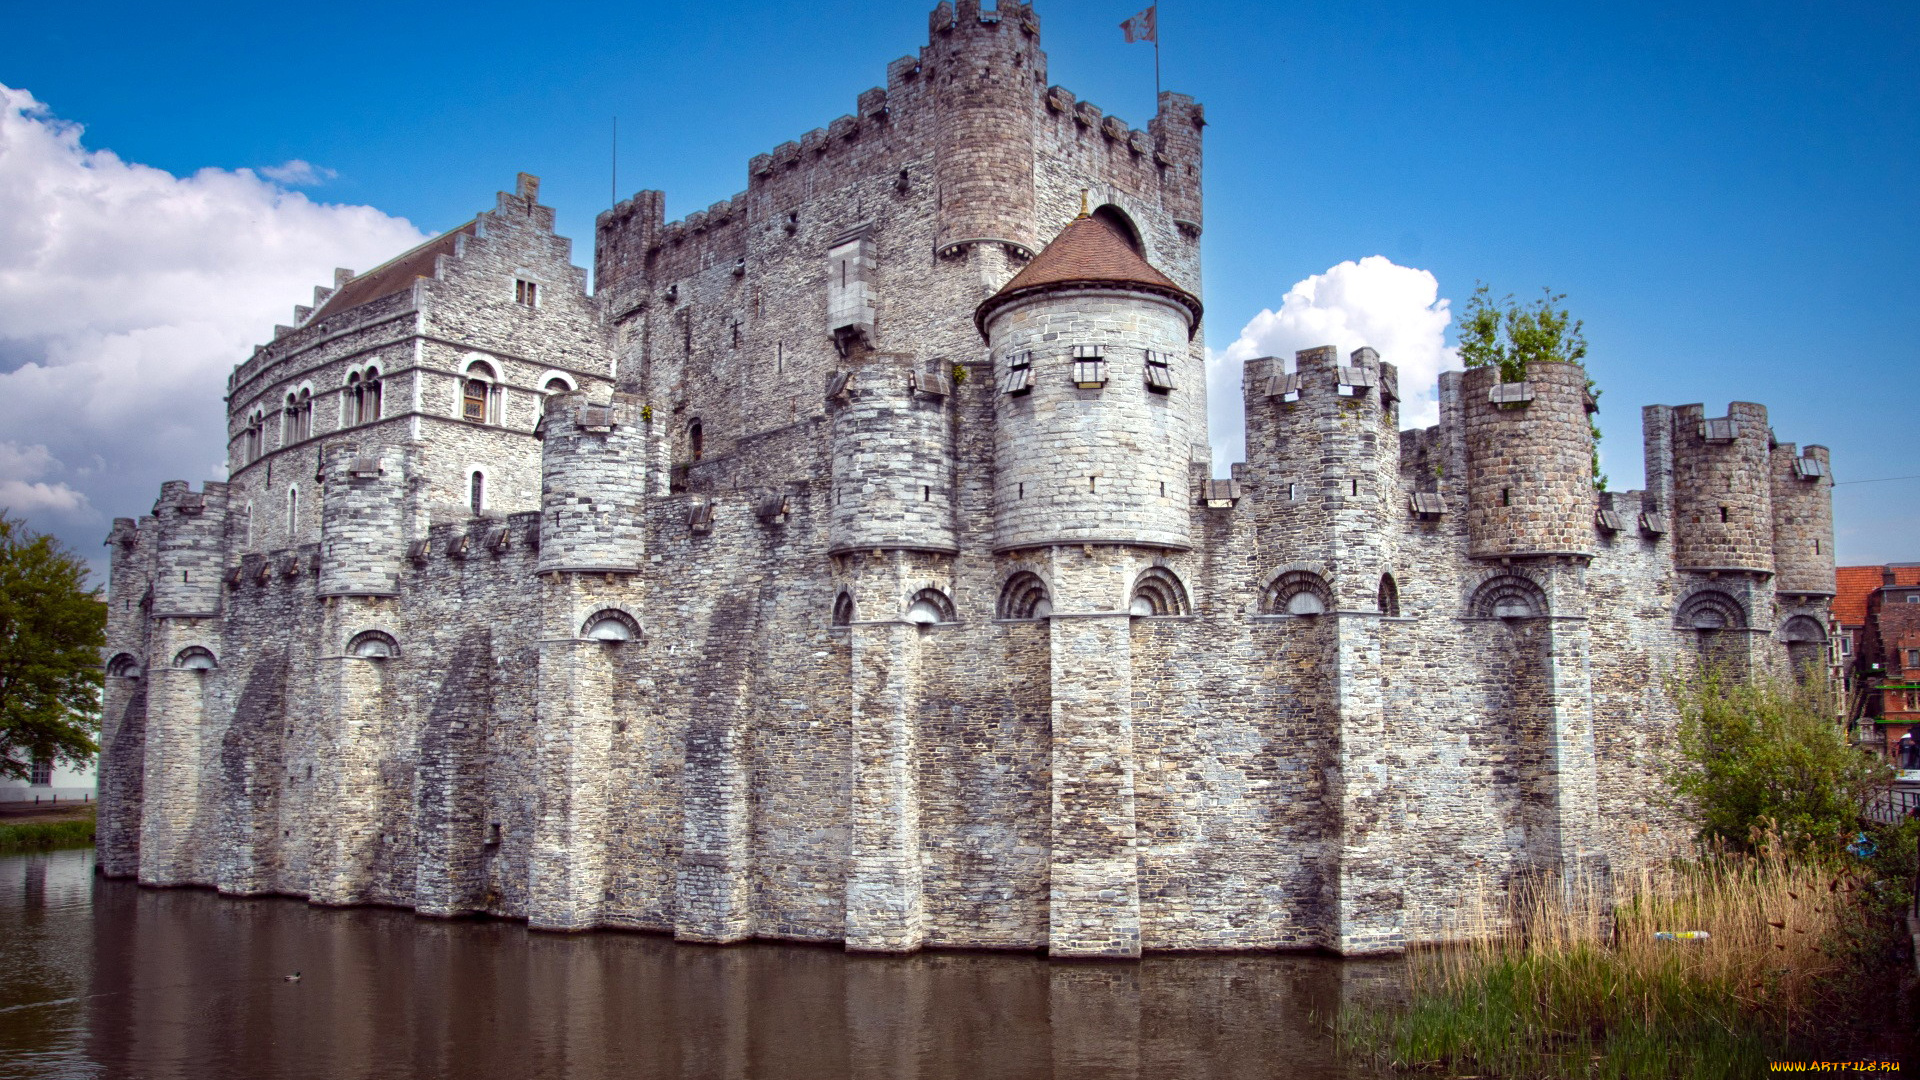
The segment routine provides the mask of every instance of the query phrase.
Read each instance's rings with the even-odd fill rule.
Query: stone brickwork
[[[1656,798],[1675,723],[1659,675],[1703,656],[1776,671],[1818,643],[1831,584],[1830,463],[1823,448],[1772,447],[1758,405],[1716,427],[1697,405],[1646,410],[1647,491],[1593,494],[1583,369],[1543,364],[1522,397],[1483,371],[1442,374],[1438,426],[1400,432],[1392,357],[1317,349],[1245,365],[1248,460],[1210,478],[1199,282],[1201,106],[1168,92],[1142,131],[1049,84],[1031,8],[968,2],[935,9],[929,42],[830,124],[751,159],[741,194],[669,223],[660,192],[639,192],[599,218],[593,294],[528,175],[472,221],[364,274],[341,273],[230,377],[231,481],[164,485],[152,516],[113,524],[98,865],[147,883],[524,919],[541,930],[623,927],[712,944],[768,937],[891,952],[930,947],[1043,948],[1060,957],[1316,947],[1371,954],[1444,939],[1474,888],[1539,871],[1627,869],[1686,837]],[[1119,260],[1071,259],[1047,245],[1077,229]]]

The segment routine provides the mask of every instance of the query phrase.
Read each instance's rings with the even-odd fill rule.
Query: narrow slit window
[[[473,513],[477,515],[484,509],[485,481],[483,472],[476,470],[471,474],[470,485],[470,504]]]
[[[1500,496],[1500,506],[1511,506],[1510,492],[1510,488],[1502,488]]]
[[[1730,519],[1729,508],[1725,506],[1720,506],[1719,511],[1720,523],[1728,523]]]

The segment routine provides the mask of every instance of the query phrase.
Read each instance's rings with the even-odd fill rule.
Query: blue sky
[[[1920,474],[1907,397],[1916,378],[1920,229],[1920,11],[1913,4],[1500,4],[1251,5],[1176,1],[1161,8],[1164,84],[1207,105],[1205,280],[1209,344],[1225,351],[1243,326],[1300,282],[1367,255],[1430,273],[1440,296],[1461,304],[1479,279],[1524,296],[1550,284],[1586,324],[1590,368],[1602,387],[1605,466],[1619,489],[1640,483],[1639,405],[1756,400],[1769,405],[1779,439],[1831,446],[1839,481]],[[818,5],[400,5],[367,14],[304,7],[230,9],[191,4],[16,7],[0,45],[0,82],[45,105],[38,122],[84,125],[83,146],[197,181],[193,206],[220,199],[225,171],[311,162],[321,182],[260,180],[212,218],[231,232],[271,217],[286,257],[248,280],[274,283],[271,309],[230,316],[246,329],[184,336],[167,362],[183,366],[163,437],[102,406],[97,453],[71,438],[0,402],[0,482],[11,460],[29,518],[93,556],[110,517],[145,512],[161,478],[205,479],[219,445],[219,376],[350,252],[363,270],[406,239],[394,222],[295,203],[367,206],[429,232],[466,220],[522,169],[539,174],[582,263],[590,261],[592,216],[609,201],[609,118],[620,116],[620,188],[663,188],[674,217],[740,191],[748,157],[830,121],[925,40],[928,2]],[[1050,79],[1140,127],[1152,110],[1152,48],[1124,44],[1117,25],[1138,3],[1040,2]],[[1920,560],[1920,479],[1835,489],[1841,562]],[[88,307],[37,291],[33,311],[0,304],[0,399],[59,383],[48,372],[99,340],[43,312]],[[150,268],[129,290],[164,277],[170,242],[141,240],[147,216],[129,200],[78,250]],[[23,201],[8,198],[7,145],[0,141],[0,248]],[[0,284],[46,270],[9,258],[0,249]],[[145,341],[158,330],[116,323],[106,340]],[[240,294],[207,269],[205,295]],[[64,486],[82,498],[32,497]],[[103,360],[89,384],[115,376]]]

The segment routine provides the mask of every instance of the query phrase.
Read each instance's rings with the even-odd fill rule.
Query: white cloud
[[[298,160],[256,172],[205,169],[184,178],[82,146],[80,126],[59,120],[27,92],[0,85],[0,429],[12,440],[0,454],[0,500],[20,512],[65,512],[68,542],[83,551],[98,548],[101,513],[135,515],[148,511],[162,479],[207,479],[207,463],[225,456],[225,375],[321,284],[331,282],[333,266],[367,269],[424,239],[409,223],[369,207],[320,204],[286,186],[324,179],[328,172]]]
[[[86,521],[98,521],[98,516],[89,505],[87,496],[62,481],[47,483],[44,478],[62,468],[45,445],[23,446],[11,440],[0,442],[0,508],[17,515],[44,513]]]
[[[338,176],[334,170],[317,166],[302,159],[291,159],[278,166],[265,167],[258,170],[261,175],[284,186],[294,187],[320,185]]]
[[[1451,319],[1448,300],[1439,297],[1438,281],[1426,270],[1402,266],[1378,255],[1344,262],[1295,284],[1283,298],[1279,310],[1265,309],[1248,322],[1234,342],[1221,351],[1209,350],[1210,421],[1216,474],[1224,476],[1228,463],[1244,459],[1244,419],[1240,381],[1245,360],[1263,356],[1285,357],[1290,368],[1295,351],[1327,345],[1335,346],[1343,357],[1366,345],[1399,369],[1401,427],[1425,427],[1437,422],[1437,377],[1441,370],[1460,367],[1455,350],[1445,345],[1444,332]]]

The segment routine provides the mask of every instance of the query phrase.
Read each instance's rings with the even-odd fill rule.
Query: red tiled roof
[[[461,234],[473,235],[476,222],[469,221],[349,281],[331,296],[315,311],[314,315],[344,311],[410,288],[415,279],[433,276],[437,257],[454,253],[457,236]]]
[[[1198,325],[1202,311],[1200,301],[1150,264],[1115,227],[1098,217],[1083,215],[1068,224],[1027,266],[976,310],[976,323],[985,335],[985,318],[999,307],[1020,296],[1057,289],[1091,285],[1124,285],[1160,293],[1182,304],[1191,312],[1193,325]]]
[[[1832,602],[1833,617],[1840,625],[1865,625],[1868,595],[1883,585],[1885,566],[1836,567],[1836,594]],[[1920,585],[1920,566],[1898,566],[1892,567],[1896,585]]]

